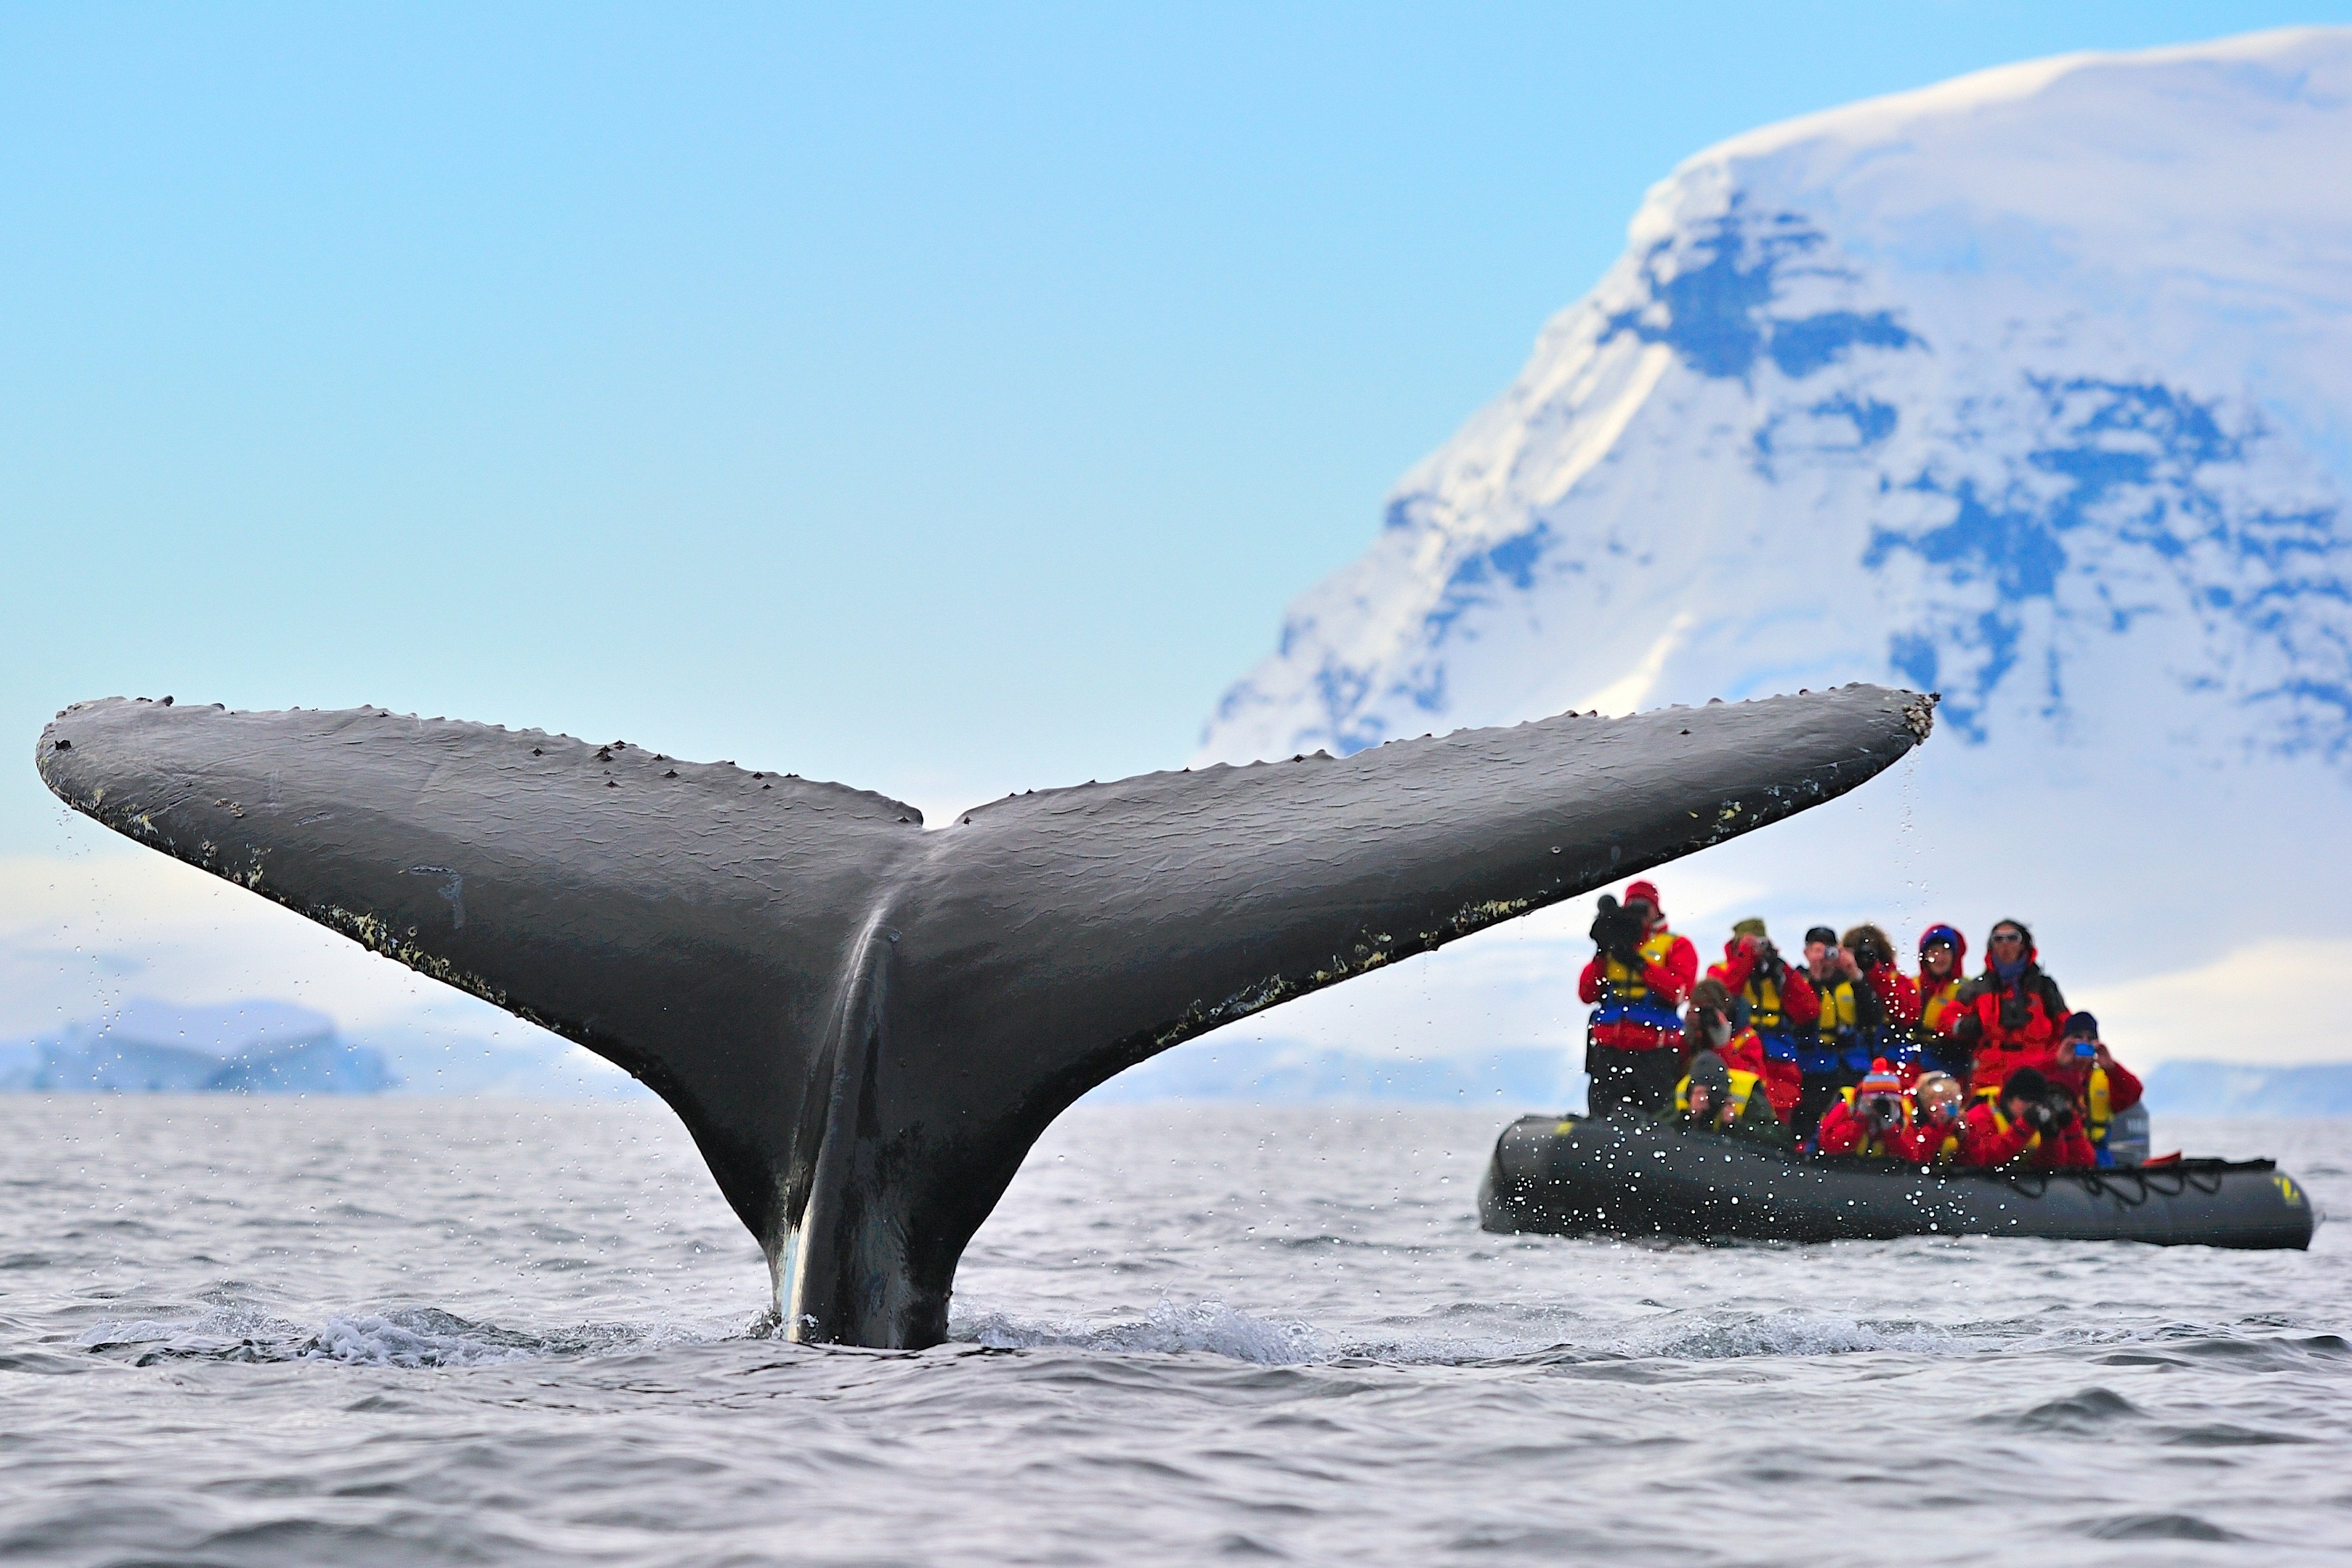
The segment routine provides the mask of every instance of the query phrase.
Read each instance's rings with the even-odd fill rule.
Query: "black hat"
[[[1731,1093],[1731,1081],[1729,1070],[1722,1057],[1711,1050],[1697,1052],[1690,1061],[1688,1079],[1691,1088],[1706,1087],[1717,1100],[1727,1097]]]
[[[2053,1087],[2050,1080],[2040,1071],[2032,1068],[2020,1068],[2008,1075],[2001,1087],[2000,1099],[2004,1102],[2013,1100],[2041,1101],[2050,1098]]]
[[[1806,931],[1804,940],[1807,944],[1818,942],[1833,948],[1839,945],[1839,935],[1833,929],[1826,926],[1818,925],[1811,928]]]
[[[2100,1037],[2098,1022],[2094,1015],[2087,1011],[2075,1011],[2068,1016],[2062,1030],[2062,1037],[2083,1037],[2096,1040]]]

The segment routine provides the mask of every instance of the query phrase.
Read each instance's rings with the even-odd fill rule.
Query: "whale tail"
[[[887,1347],[941,1340],[956,1263],[1039,1134],[1075,1099],[1123,1068],[1209,1029],[1759,826],[1853,788],[1927,735],[1934,699],[1859,685],[1834,692],[1612,719],[1574,715],[1292,762],[1162,773],[1005,798],[928,832],[915,808],[866,791],[546,734],[365,710],[248,713],[111,699],[67,710],[42,734],[37,765],[56,795],[109,826],[288,906],[383,954],[574,1040],[642,1079],[682,1117],[730,1205],[767,1251],[792,1337]]]

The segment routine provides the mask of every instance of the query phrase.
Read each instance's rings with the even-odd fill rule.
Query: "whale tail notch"
[[[1832,692],[1608,719],[1573,715],[1286,763],[1163,773],[1007,798],[928,831],[914,808],[866,791],[546,734],[367,710],[255,712],[113,700],[68,709],[42,734],[37,765],[56,795],[114,829],[274,900],[388,956],[583,1044],[645,1080],[678,1112],[731,1205],[767,1251],[792,1338],[892,1347],[943,1339],[956,1262],[1040,1133],[1071,1101],[1125,1068],[1214,1027],[1769,823],[1854,788],[1927,735],[1934,699],[1857,685]]]

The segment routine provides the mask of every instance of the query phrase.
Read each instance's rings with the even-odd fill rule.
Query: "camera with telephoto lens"
[[[1613,896],[1603,894],[1598,901],[1598,910],[1590,931],[1591,937],[1600,950],[1621,959],[1638,949],[1646,933],[1641,917],[1630,909],[1621,905]]]
[[[1900,1121],[1901,1112],[1898,1099],[1893,1095],[1874,1094],[1861,1099],[1858,1107],[1858,1118],[1866,1126],[1874,1130],[1884,1130],[1896,1125]]]
[[[1873,970],[1893,964],[1893,955],[1871,932],[1864,932],[1857,937],[1851,951],[1857,965],[1864,970]]]
[[[2063,1131],[2072,1125],[2076,1119],[2077,1111],[2072,1097],[2062,1092],[2053,1096],[2045,1107],[2051,1130]]]

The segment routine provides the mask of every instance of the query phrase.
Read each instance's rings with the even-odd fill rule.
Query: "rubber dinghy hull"
[[[1503,1131],[1479,1191],[1482,1226],[1488,1231],[1815,1241],[1889,1238],[1921,1234],[2006,1236],[2257,1249],[2308,1247],[2316,1222],[2304,1185],[2269,1162],[2195,1160],[2148,1169],[2061,1173],[1938,1172],[1875,1161],[1806,1157],[1631,1116],[1597,1118],[1528,1116]]]

